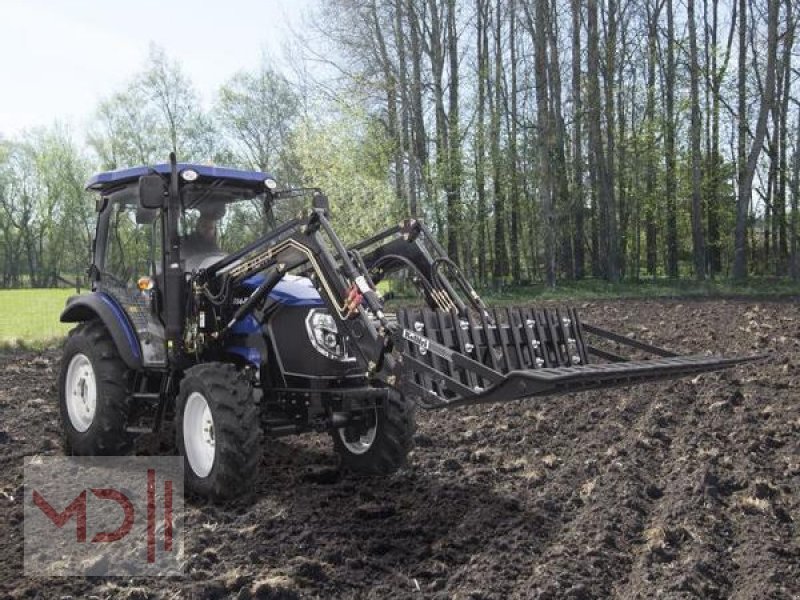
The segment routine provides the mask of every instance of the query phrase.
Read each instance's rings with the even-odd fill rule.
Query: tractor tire
[[[129,388],[132,374],[123,361],[108,331],[98,319],[79,324],[71,331],[64,345],[59,380],[59,407],[63,429],[64,450],[67,455],[86,456],[123,455],[129,453],[133,445],[133,436],[126,431],[129,409]]]
[[[348,439],[347,428],[337,429],[331,432],[335,448],[341,459],[342,467],[353,473],[368,475],[390,475],[406,464],[407,456],[413,446],[413,439],[416,427],[414,403],[406,400],[400,393],[392,391],[382,406],[376,409],[367,430],[356,439]]]
[[[184,458],[184,471],[187,488],[196,494],[216,500],[224,500],[248,492],[256,478],[262,450],[259,406],[253,386],[233,364],[211,362],[192,367],[186,371],[181,383],[177,401],[175,426],[178,451]]]

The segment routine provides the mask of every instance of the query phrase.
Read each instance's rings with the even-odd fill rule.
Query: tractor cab
[[[190,273],[206,267],[263,235],[279,215],[283,207],[275,208],[270,191],[277,186],[270,174],[191,164],[179,164],[179,214],[176,222],[181,264],[184,272]],[[164,203],[142,203],[140,177],[147,176],[160,178],[166,192],[170,170],[170,164],[162,164],[152,167],[140,167],[100,173],[90,179],[86,189],[100,193],[98,202],[99,216],[94,252],[94,269],[101,286],[104,280],[114,286],[136,288],[142,277],[158,278],[162,270],[160,263],[165,238],[164,223],[161,218],[166,207]]]
[[[192,275],[212,265],[263,236],[287,209],[284,202],[276,202],[271,192],[278,186],[270,174],[258,172],[185,163],[175,164],[177,177],[172,178],[172,165],[166,163],[148,167],[138,167],[99,173],[88,181],[86,189],[98,193],[97,207],[98,217],[90,275],[93,291],[98,293],[98,304],[105,305],[127,333],[124,346],[131,360],[146,367],[166,367],[168,363],[168,329],[171,319],[174,332],[180,328],[187,284]],[[174,310],[166,310],[170,303]]]

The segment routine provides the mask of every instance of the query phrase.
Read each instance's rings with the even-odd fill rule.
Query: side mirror
[[[158,209],[163,207],[165,197],[167,194],[167,189],[164,181],[160,175],[154,174],[149,175],[144,175],[139,178],[139,202],[140,206],[146,209]]]

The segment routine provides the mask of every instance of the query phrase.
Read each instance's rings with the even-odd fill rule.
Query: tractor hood
[[[316,289],[308,278],[287,274],[282,279],[269,294],[269,298],[275,301],[288,306],[302,306],[311,308],[318,307],[325,307],[324,303]],[[251,293],[265,281],[265,277],[259,274],[244,280],[241,284],[241,289]]]

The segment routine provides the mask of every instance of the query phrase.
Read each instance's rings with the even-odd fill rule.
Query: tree
[[[702,214],[702,209],[701,139],[701,130],[699,96],[699,72],[700,68],[698,64],[695,13],[695,0],[688,0],[689,53],[691,90],[691,121],[690,134],[691,138],[692,202],[692,237],[695,275],[697,279],[701,280],[705,279],[705,245]]]
[[[197,100],[190,81],[186,77],[177,63],[169,59],[163,49],[151,46],[146,68],[137,79],[136,85],[152,105],[159,117],[159,124],[165,132],[169,145],[169,150],[181,156],[187,156],[194,153],[190,150],[189,137]]]
[[[667,272],[669,277],[677,278],[679,274],[678,261],[678,240],[676,194],[676,182],[675,117],[674,111],[676,75],[674,48],[675,44],[673,0],[666,0],[667,30],[667,51],[665,85],[665,157],[666,169],[665,176],[667,224],[666,239],[667,243]]]
[[[348,225],[337,230],[346,243],[352,243],[371,235],[397,221],[404,212],[404,207],[394,193],[392,183],[385,177],[385,166],[391,152],[374,133],[383,126],[375,119],[366,130],[362,125],[366,115],[340,106],[340,111],[325,122],[305,122],[295,130],[292,146],[303,178],[303,183],[322,182],[336,182],[341,184],[329,186],[326,191],[331,204],[331,211],[339,222]]]
[[[599,236],[600,252],[603,262],[603,274],[611,281],[616,281],[618,277],[616,249],[617,245],[613,191],[608,171],[609,167],[601,134],[602,110],[598,68],[600,61],[599,53],[597,0],[588,0],[587,34],[588,40],[587,72],[588,86],[589,150],[597,180],[597,190],[599,214]],[[606,128],[607,136],[611,137],[612,123],[608,122],[609,111],[606,105]]]
[[[102,168],[113,169],[164,161],[171,150],[176,152],[180,160],[206,162],[225,157],[215,130],[213,120],[197,108],[198,102],[191,83],[181,70],[180,65],[170,60],[162,50],[155,46],[151,48],[146,68],[134,76],[126,86],[100,102],[95,113],[95,124],[90,129],[87,142],[98,156]]]
[[[265,172],[270,172],[286,181],[292,181],[296,173],[289,156],[289,139],[299,117],[299,99],[286,78],[264,61],[256,72],[239,72],[220,88],[216,113],[222,130],[229,138],[238,164]]]
[[[535,15],[535,70],[538,141],[538,182],[539,198],[543,219],[545,265],[545,279],[547,286],[554,289],[556,282],[555,247],[555,218],[553,200],[551,151],[552,153],[552,122],[549,103],[547,71],[548,60],[547,53],[547,34],[548,4],[547,0],[540,0],[536,2]]]
[[[59,276],[66,271],[73,280],[86,268],[94,214],[83,187],[88,175],[88,164],[73,141],[69,130],[59,124],[49,128],[27,131],[25,140],[5,146],[4,159],[0,165],[0,229],[3,235],[4,284],[20,285],[24,273],[31,287],[51,287],[57,285]]]
[[[645,218],[646,260],[647,272],[651,277],[655,277],[657,272],[658,246],[658,226],[656,220],[656,187],[657,183],[656,160],[656,117],[655,110],[657,31],[657,25],[662,4],[661,0],[654,2],[648,1],[646,5],[647,17],[647,86],[645,116],[646,160],[645,173],[646,190],[645,201]]]
[[[581,50],[581,0],[571,0],[572,28],[572,89],[573,111],[573,180],[572,184],[573,196],[572,204],[575,221],[574,242],[574,279],[583,279],[585,262],[584,217],[585,210],[584,187],[584,174],[582,136],[583,116],[582,95]]]
[[[494,261],[493,270],[494,286],[500,286],[504,277],[508,275],[508,253],[506,245],[506,219],[505,198],[502,186],[503,170],[500,150],[502,97],[501,92],[502,62],[503,58],[502,49],[502,0],[497,0],[494,13],[494,67],[492,83],[494,94],[491,104],[491,158],[493,165],[494,225]]]
[[[110,97],[100,102],[95,112],[94,124],[88,135],[89,146],[95,151],[103,169],[115,169],[155,162],[169,149],[161,146],[159,139],[158,117],[141,89],[136,85],[130,85],[127,89],[115,93]]]
[[[734,251],[733,278],[741,280],[747,277],[746,235],[747,218],[752,198],[753,181],[759,158],[767,132],[767,118],[773,106],[775,91],[777,40],[779,0],[768,0],[767,35],[767,58],[763,91],[754,134],[750,150],[745,154],[747,128],[745,116],[746,112],[745,80],[747,71],[746,58],[746,0],[740,0],[739,11],[740,25],[739,44],[739,118],[740,122],[739,133],[739,192],[737,204]]]

